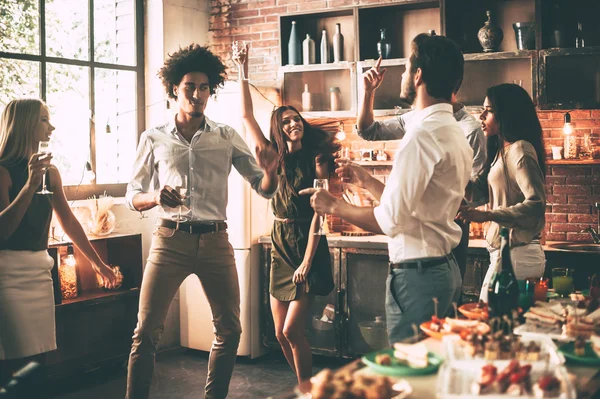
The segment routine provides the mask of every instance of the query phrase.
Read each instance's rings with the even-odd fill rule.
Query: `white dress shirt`
[[[274,194],[261,191],[261,184],[264,174],[257,164],[247,145],[235,130],[229,126],[214,122],[206,118],[204,127],[198,130],[189,142],[178,132],[174,119],[163,125],[145,131],[140,138],[133,170],[133,176],[127,188],[126,201],[130,209],[134,210],[133,197],[139,193],[158,191],[164,184],[174,188],[180,185],[182,176],[188,176],[188,198],[181,214],[191,218],[191,221],[204,221],[209,222],[226,220],[226,209],[228,198],[228,179],[232,166],[241,174],[262,197],[271,198]],[[178,213],[178,209],[163,206],[159,213],[161,217],[169,219]]]
[[[452,248],[456,247],[460,241],[462,233],[460,228],[454,221],[457,212],[470,176],[473,162],[473,152],[463,132],[453,116],[451,104],[442,103],[434,105],[414,113],[406,125],[406,133],[395,155],[392,170],[386,182],[379,206],[374,209],[374,215],[383,232],[390,238],[388,243],[390,262],[396,262],[448,255]]]

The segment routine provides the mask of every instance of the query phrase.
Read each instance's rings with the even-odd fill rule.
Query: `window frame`
[[[145,87],[144,64],[144,0],[133,0],[135,9],[134,22],[136,62],[135,66],[98,62],[94,60],[94,0],[88,0],[88,30],[89,49],[88,60],[83,60],[46,56],[46,45],[45,0],[38,0],[39,14],[39,32],[40,38],[38,55],[0,51],[0,58],[39,62],[40,70],[40,98],[46,101],[46,69],[48,63],[89,67],[89,108],[95,116],[95,68],[136,72],[136,126],[137,130],[136,139],[137,143],[141,134],[145,129]],[[128,183],[96,184],[95,179],[93,184],[83,184],[64,186],[64,190],[68,200],[86,199],[94,195],[106,194],[115,197],[124,197]],[[96,171],[96,151],[95,136],[98,126],[94,126],[94,122],[90,120],[89,124],[90,144],[90,162],[94,171]]]

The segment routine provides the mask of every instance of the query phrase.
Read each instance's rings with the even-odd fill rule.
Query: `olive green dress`
[[[315,156],[310,151],[303,149],[287,155],[285,161],[285,172],[290,183],[289,189],[283,189],[283,184],[270,202],[276,219],[293,219],[293,223],[287,223],[275,220],[271,235],[272,244],[270,280],[270,292],[273,297],[281,301],[292,301],[298,297],[297,286],[292,280],[293,274],[302,262],[307,246],[309,235],[309,231],[314,212],[310,204],[310,195],[298,195],[299,190],[312,187],[315,176]],[[306,289],[308,293],[325,296],[331,292],[334,286],[331,268],[331,263],[326,236],[318,236],[319,240],[318,244],[307,279]]]

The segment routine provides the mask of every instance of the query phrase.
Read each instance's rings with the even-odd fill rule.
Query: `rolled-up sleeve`
[[[406,129],[406,122],[405,118],[411,113],[409,113],[392,118],[382,121],[375,121],[367,128],[363,130],[357,130],[358,135],[365,140],[370,141],[381,141],[402,139],[404,137]]]
[[[136,210],[133,204],[133,198],[139,193],[143,193],[148,192],[151,187],[153,190],[157,189],[156,184],[156,180],[154,177],[154,166],[153,146],[151,141],[146,132],[143,132],[140,138],[134,163],[132,177],[127,187],[126,198],[126,205],[132,210]]]
[[[543,174],[536,159],[526,153],[517,161],[515,171],[515,178],[518,186],[524,197],[523,201],[515,205],[509,207],[497,209],[491,211],[496,222],[500,225],[509,228],[534,229],[545,217],[546,200],[544,178]]]
[[[406,218],[415,216],[416,210],[420,203],[423,195],[428,186],[434,172],[435,166],[440,160],[436,150],[436,144],[427,133],[422,135],[420,131],[416,131],[404,139],[394,158],[393,168],[381,197],[380,205],[374,208],[374,215],[382,231],[389,237],[394,237],[403,232]]]
[[[278,188],[278,186],[271,194],[262,190],[261,185],[264,176],[264,172],[258,165],[255,159],[244,140],[241,137],[235,130],[231,129],[232,135],[232,163],[235,168],[250,184],[253,189],[261,196],[267,199],[272,198],[275,194]]]

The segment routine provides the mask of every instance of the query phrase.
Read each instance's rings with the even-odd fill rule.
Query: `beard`
[[[411,105],[414,103],[416,96],[416,88],[414,83],[413,74],[411,74],[403,84],[401,90],[400,96],[400,100],[407,103]]]

